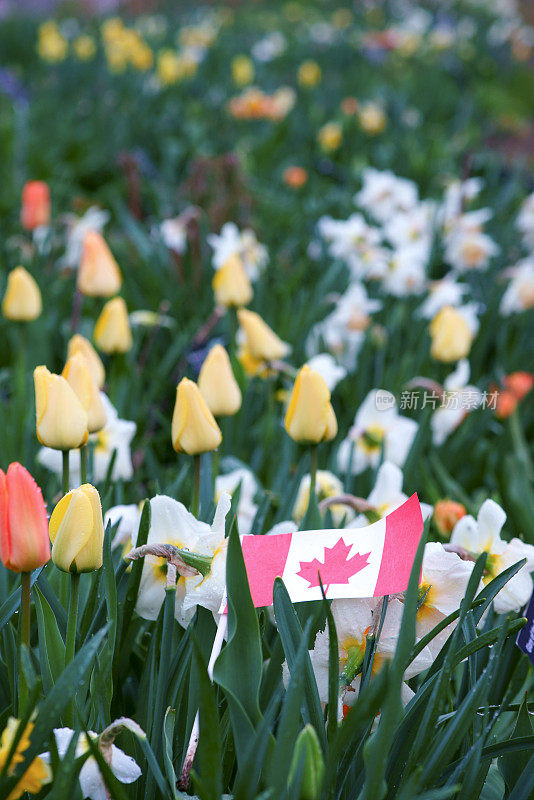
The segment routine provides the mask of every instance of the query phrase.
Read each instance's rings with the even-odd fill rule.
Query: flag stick
[[[199,738],[199,713],[197,710],[182,770],[179,781],[180,788],[186,789],[188,785],[190,774],[195,756]],[[227,628],[228,614],[221,614],[218,625],[207,669],[210,680],[212,680],[215,662],[220,653],[226,632]]]

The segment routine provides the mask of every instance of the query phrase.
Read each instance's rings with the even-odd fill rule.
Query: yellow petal
[[[75,334],[70,340],[68,346],[67,359],[76,353],[80,352],[86,360],[96,385],[100,390],[104,386],[105,378],[105,369],[101,359],[89,340],[79,334]]]
[[[172,423],[172,439],[174,450],[192,455],[210,451],[216,449],[222,441],[222,434],[213,416],[195,383],[184,377],[177,388],[177,394]]]
[[[85,444],[88,438],[87,419],[87,414],[75,392],[64,378],[49,372],[45,367],[41,366],[34,369],[34,375],[36,406],[36,431],[38,439],[43,445],[62,450],[75,449]]]
[[[106,353],[126,353],[132,346],[132,337],[126,304],[122,297],[116,297],[106,303],[96,323],[94,331],[94,340],[98,348]]]
[[[62,374],[78,397],[87,414],[88,420],[88,433],[94,433],[102,429],[106,423],[106,413],[96,384],[90,371],[89,366],[84,356],[80,353],[76,353],[67,361]]]
[[[2,304],[2,312],[7,319],[15,321],[32,321],[40,316],[42,309],[41,293],[36,282],[27,270],[20,266],[9,272],[6,292]]]
[[[210,410],[214,416],[231,416],[240,410],[242,399],[241,392],[233,373],[229,357],[225,349],[220,344],[216,344],[209,352],[201,368],[198,381],[198,387]]]

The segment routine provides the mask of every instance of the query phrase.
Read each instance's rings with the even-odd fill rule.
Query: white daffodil
[[[253,532],[252,527],[258,508],[254,501],[254,498],[258,491],[259,485],[252,471],[245,467],[239,467],[226,474],[217,476],[215,483],[215,494],[218,501],[222,493],[227,492],[231,497],[237,489],[239,485],[241,486],[237,511],[237,518],[238,530],[240,535],[247,535]]]
[[[509,567],[526,557],[527,562],[500,591],[494,601],[495,610],[499,613],[520,610],[527,602],[532,594],[533,582],[530,573],[534,568],[534,547],[516,538],[508,542],[501,538],[500,533],[506,519],[506,512],[495,502],[489,498],[482,504],[476,520],[470,515],[463,516],[456,524],[451,535],[451,543],[459,546],[476,555],[484,552],[488,552],[484,585]]]
[[[267,34],[261,39],[256,42],[251,48],[251,54],[254,59],[262,63],[266,63],[271,61],[280,55],[285,51],[287,45],[285,37],[277,30]]]
[[[83,798],[88,798],[92,800],[107,800],[109,796],[107,789],[96,760],[93,756],[89,756],[82,767],[79,774],[79,782]],[[141,769],[133,758],[124,753],[121,749],[112,744],[110,750],[110,756],[109,767],[119,782],[129,784],[135,782],[141,775]],[[66,727],[54,729],[54,735],[58,752],[60,759],[65,756],[74,733],[72,729]],[[77,759],[89,750],[86,734],[81,733],[76,744],[75,755]],[[99,735],[90,730],[89,735],[96,742]],[[48,753],[41,756],[49,761],[50,757]]]
[[[404,246],[391,253],[388,262],[388,269],[382,279],[381,286],[386,293],[397,297],[403,297],[416,294],[421,294],[425,288],[428,253],[418,245],[414,244]]]
[[[419,200],[417,187],[415,183],[407,179],[399,177],[389,170],[380,171],[373,168],[366,168],[362,172],[363,185],[361,190],[354,196],[354,200],[357,205],[365,210],[381,223],[385,223],[395,214],[399,212],[407,212],[417,207]]]
[[[474,562],[461,559],[456,553],[446,551],[441,543],[429,542],[425,546],[419,592],[420,604],[416,617],[417,635],[420,639],[429,632],[446,617],[458,609],[463,598],[474,566]],[[454,629],[456,623],[452,623],[434,638],[428,646],[433,655],[437,655]]]
[[[112,543],[112,547],[124,546],[130,544],[137,536],[141,514],[141,509],[139,505],[135,504],[129,504],[125,505],[118,505],[110,508],[104,515],[104,527],[106,528],[108,523],[113,527],[118,523]]]
[[[338,639],[339,659],[339,670],[343,686],[341,694],[343,703],[350,704],[347,700],[353,692],[358,692],[361,672],[366,646],[366,636],[379,627],[382,605],[382,601],[376,598],[366,599],[334,600],[331,605]],[[377,673],[386,660],[390,659],[394,656],[403,613],[403,603],[397,598],[392,596],[389,600],[380,636],[377,643],[373,665],[373,674]],[[314,647],[310,654],[321,702],[328,702],[329,637],[327,628],[317,634]],[[404,676],[405,681],[426,669],[432,664],[432,658],[429,648],[425,648],[409,666]]]
[[[343,494],[343,484],[336,475],[326,470],[317,470],[316,477],[316,495],[319,502],[324,499],[338,496]],[[311,476],[308,474],[303,476],[297,494],[292,514],[294,519],[299,523],[304,518],[309,504],[311,481]],[[350,508],[344,505],[333,504],[329,509],[332,515],[335,527],[339,526],[343,518],[352,519],[354,516],[354,511]]]
[[[206,576],[198,575],[191,577],[178,576],[175,609],[175,617],[182,626],[186,627],[194,615],[196,605],[202,605],[216,612],[222,600],[225,582],[225,518],[231,503],[230,495],[223,493],[219,500],[212,525],[199,521],[182,503],[162,494],[150,500],[151,522],[146,544],[171,544],[181,549],[189,550],[197,554],[214,557],[210,571]],[[167,573],[166,559],[150,555],[145,556],[136,606],[136,612],[145,619],[153,620],[157,618],[165,597],[165,589]]]
[[[347,437],[340,445],[338,453],[338,466],[342,472],[348,469],[352,450],[351,470],[355,475],[363,472],[368,466],[377,467],[383,450],[384,460],[394,462],[399,468],[403,466],[418,429],[418,424],[413,420],[399,415],[395,399],[392,394],[383,390],[373,389],[367,396],[355,416],[354,424]]]
[[[460,273],[473,269],[483,270],[487,268],[491,258],[500,252],[500,248],[490,236],[477,230],[464,230],[460,229],[447,238],[444,257],[445,262]]]
[[[417,245],[428,259],[432,245],[433,237],[433,221],[435,214],[435,204],[426,200],[407,212],[400,211],[387,220],[384,226],[385,235],[394,248],[402,248]]]
[[[241,259],[250,279],[255,281],[268,262],[268,253],[266,247],[258,241],[254,232],[250,228],[240,231],[235,223],[229,222],[222,227],[219,235],[211,234],[207,236],[207,241],[213,251],[212,262],[215,269],[220,269],[233,255],[238,255]]]
[[[334,357],[329,353],[319,353],[308,360],[307,364],[322,376],[326,383],[330,391],[333,391],[337,384],[347,376],[347,369],[337,363]]]
[[[500,312],[503,316],[507,316],[534,308],[534,256],[521,261],[514,267],[505,272],[511,279],[502,297],[500,305]]]
[[[534,192],[523,201],[516,223],[517,227],[522,234],[525,245],[530,248],[534,248]]]
[[[484,184],[482,180],[478,178],[471,178],[464,181],[454,180],[448,186],[445,193],[444,200],[438,214],[441,223],[445,231],[449,231],[462,212],[464,205],[477,197],[482,189]]]
[[[365,514],[360,514],[345,527],[352,528],[364,527],[377,518],[382,518],[393,511],[404,503],[409,497],[402,491],[403,481],[402,471],[396,464],[386,461],[379,467],[374,486],[366,501],[373,507],[373,519],[369,519]],[[423,519],[425,520],[433,514],[433,506],[425,503],[420,503]]]
[[[106,426],[90,439],[94,442],[93,465],[93,482],[98,483],[105,480],[113,453],[117,451],[111,477],[113,481],[122,480],[129,481],[133,476],[133,469],[130,444],[136,432],[136,422],[120,419],[114,406],[103,392],[99,393],[106,412]],[[39,450],[37,458],[42,465],[59,475],[62,475],[62,453],[58,450],[44,447]],[[71,488],[79,486],[81,481],[80,468],[80,457],[78,451],[72,449],[69,454],[69,479]]]
[[[182,214],[176,217],[164,220],[159,224],[159,231],[165,245],[172,251],[180,255],[185,253],[187,246],[187,223]]]
[[[66,250],[64,255],[59,261],[60,266],[72,269],[76,269],[80,263],[85,235],[90,231],[101,232],[108,221],[110,217],[110,213],[95,206],[91,206],[81,217],[71,214],[65,216],[67,224],[66,243]]]
[[[469,285],[457,283],[457,275],[454,273],[450,273],[442,279],[437,281],[433,281],[428,284],[428,294],[425,300],[418,308],[415,313],[418,317],[430,320],[434,318],[438,311],[445,306],[451,306],[456,308],[462,304],[464,294],[469,291]]]
[[[368,277],[379,278],[387,271],[387,261],[388,251],[381,246],[383,235],[377,228],[369,225],[361,214],[355,213],[346,220],[335,220],[327,216],[321,218],[318,223],[318,232],[328,245],[328,251],[331,256],[345,262],[350,269],[353,279],[358,280]]]
[[[371,314],[382,308],[382,304],[379,300],[370,299],[364,286],[360,283],[354,283],[337,299],[335,308],[324,319],[313,327],[306,342],[306,351],[311,356],[316,355],[326,348],[344,367],[351,371],[355,368],[358,355],[365,339],[365,333],[371,322]]]
[[[477,387],[468,385],[470,374],[470,365],[466,358],[458,362],[456,369],[444,381],[445,396],[440,407],[436,409],[431,418],[432,439],[435,446],[440,446],[455,429],[459,426],[470,411],[478,407],[482,400],[482,394]]]

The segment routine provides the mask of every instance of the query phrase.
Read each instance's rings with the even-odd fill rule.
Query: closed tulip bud
[[[94,332],[94,340],[98,348],[102,351],[109,354],[114,353],[124,353],[131,349],[132,345],[132,335],[125,301],[120,297],[116,297],[106,303],[95,325]]]
[[[48,186],[44,181],[30,181],[25,184],[22,193],[21,224],[27,230],[31,231],[40,226],[45,226],[50,224],[51,211],[50,194]]]
[[[68,344],[67,358],[70,358],[77,353],[80,353],[85,359],[98,389],[102,389],[105,382],[105,369],[100,357],[90,342],[84,337],[79,334],[75,334],[70,340]]]
[[[68,359],[62,373],[64,377],[75,392],[87,414],[89,433],[95,433],[101,430],[106,424],[106,413],[98,389],[85,358],[81,353],[77,353]]]
[[[285,430],[296,442],[316,444],[333,439],[337,433],[337,421],[330,400],[330,392],[325,381],[321,375],[306,364],[300,370],[295,381],[285,419]]]
[[[228,354],[222,345],[216,344],[209,352],[202,365],[198,380],[198,387],[210,410],[214,416],[231,416],[238,412],[241,406],[242,398],[240,389],[234,376]]]
[[[275,333],[264,321],[259,314],[246,309],[240,309],[237,313],[239,324],[244,333],[246,341],[246,348],[252,357],[264,361],[270,361],[283,358],[289,353],[290,349],[289,345],[279,338]]]
[[[0,557],[5,567],[16,572],[30,572],[47,563],[50,558],[50,546],[46,510],[41,491],[31,475],[21,464],[15,462],[9,465],[7,473],[0,470]]]
[[[442,536],[449,538],[455,526],[459,519],[466,515],[466,507],[461,503],[447,499],[443,499],[437,501],[434,507],[433,520]]]
[[[9,273],[6,291],[2,304],[2,311],[5,318],[14,321],[31,321],[36,319],[40,316],[42,309],[42,302],[40,290],[34,278],[24,267],[18,266]]]
[[[473,339],[473,333],[462,314],[451,306],[445,306],[435,315],[430,324],[430,333],[432,341],[431,348],[431,354],[436,360],[449,363],[457,361],[468,356]]]
[[[36,431],[39,442],[43,445],[60,450],[78,449],[88,441],[87,414],[75,392],[64,377],[52,373],[44,366],[38,366],[34,371],[35,396],[36,404]]]
[[[58,568],[66,572],[75,573],[88,572],[101,568],[103,561],[103,550],[104,530],[101,504],[98,491],[90,484],[85,484],[63,496],[56,506],[51,516],[49,526],[50,539],[52,543],[52,560]]]
[[[172,441],[174,449],[178,452],[194,455],[215,450],[222,441],[222,434],[197,385],[187,378],[183,378],[177,388],[176,402],[172,420]]]
[[[216,303],[225,307],[241,307],[249,303],[253,295],[252,285],[245,269],[241,258],[237,255],[233,255],[216,271],[212,282]]]
[[[318,800],[321,794],[321,789],[325,768],[323,755],[317,735],[312,725],[308,724],[300,733],[295,744],[289,777],[291,782],[300,772],[302,776],[298,800]]]
[[[77,287],[82,294],[94,297],[110,297],[119,291],[122,283],[122,277],[118,265],[102,235],[96,231],[88,231],[84,237],[82,253],[77,279]]]

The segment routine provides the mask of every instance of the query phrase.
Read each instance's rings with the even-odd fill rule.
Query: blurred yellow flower
[[[14,321],[33,321],[40,316],[42,309],[41,292],[33,276],[23,267],[19,266],[9,272],[6,292],[2,302],[2,311],[5,318]]]
[[[381,133],[385,128],[387,124],[387,118],[382,108],[379,104],[372,102],[361,104],[358,114],[358,122],[363,131],[371,135],[375,135]]]
[[[176,401],[172,421],[172,445],[177,452],[195,455],[216,449],[222,441],[222,434],[212,414],[197,385],[187,378],[183,378],[177,388]]]
[[[82,253],[77,275],[77,287],[83,295],[95,297],[109,297],[119,292],[122,282],[122,276],[118,265],[102,235],[98,231],[90,230],[84,236]]]
[[[227,352],[219,343],[212,347],[204,361],[198,377],[198,387],[210,410],[214,416],[231,416],[237,413],[241,407],[242,398],[240,389],[235,378]]]
[[[93,337],[96,345],[102,351],[109,354],[114,353],[126,353],[132,346],[132,336],[126,304],[122,297],[116,297],[106,303],[95,325]]]
[[[67,358],[69,359],[78,352],[85,358],[89,369],[98,388],[102,390],[105,380],[105,369],[101,359],[91,343],[86,338],[79,334],[74,334],[68,344]]]
[[[431,349],[431,354],[436,360],[449,363],[454,362],[466,357],[469,353],[474,336],[472,331],[464,317],[460,312],[451,306],[444,306],[435,316],[430,323]]]
[[[249,84],[253,81],[255,72],[254,65],[251,59],[245,55],[237,55],[232,60],[231,65],[232,75],[234,82],[237,86],[244,86]]]
[[[180,78],[180,63],[178,55],[176,52],[170,49],[166,49],[159,52],[157,58],[157,75],[162,85],[167,86],[177,82]]]
[[[337,150],[342,143],[343,135],[341,126],[335,122],[329,122],[320,128],[318,135],[318,140],[321,147],[324,151],[329,152]]]
[[[253,359],[264,361],[271,361],[283,358],[287,355],[290,349],[288,344],[279,338],[276,334],[264,321],[260,315],[247,309],[241,308],[237,313],[239,324],[243,333],[245,341],[244,345]]]
[[[18,800],[24,793],[37,794],[43,786],[51,782],[52,774],[50,767],[42,758],[36,757],[22,776],[14,788],[4,800]],[[18,730],[19,720],[13,717],[9,717],[6,726],[1,735],[0,746],[0,773],[2,771]],[[19,764],[24,761],[23,753],[30,747],[30,738],[34,723],[29,722],[26,727],[16,747],[7,770],[7,776],[11,776]]]
[[[89,35],[81,35],[75,39],[72,45],[73,50],[78,59],[82,61],[88,61],[94,58],[96,51],[96,44],[94,38]]]
[[[215,273],[213,278],[212,285],[214,291],[216,303],[225,307],[241,307],[247,305],[253,297],[253,292],[251,283],[242,261],[239,255],[233,254]]]
[[[61,62],[66,58],[68,50],[68,41],[61,33],[59,28],[56,22],[51,20],[41,24],[38,29],[38,39],[37,48],[39,55],[42,59],[51,63]]]
[[[301,86],[310,88],[314,87],[320,83],[322,76],[322,71],[319,65],[314,60],[307,60],[301,64],[298,70],[297,77],[298,82]]]

